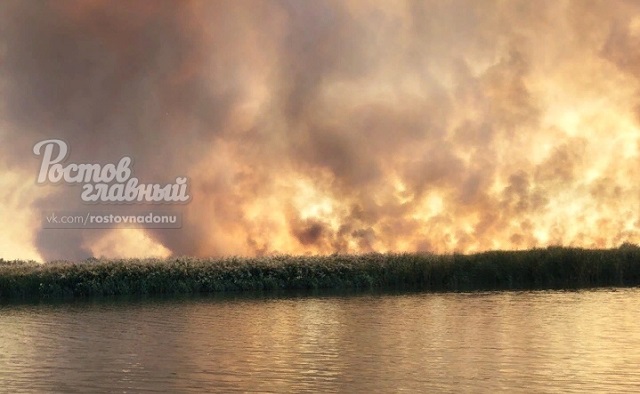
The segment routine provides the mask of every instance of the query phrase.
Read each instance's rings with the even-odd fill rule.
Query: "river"
[[[200,392],[208,391],[311,392],[512,392],[587,391],[626,392],[640,390],[640,288],[573,292],[553,291],[526,292],[373,294],[257,295],[235,295],[182,298],[120,299],[0,305],[0,392],[136,392],[141,391]]]

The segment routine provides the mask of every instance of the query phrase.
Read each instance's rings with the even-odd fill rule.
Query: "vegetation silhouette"
[[[120,295],[185,294],[256,290],[262,291],[316,289],[377,289],[443,291],[508,290],[547,289],[574,289],[594,287],[626,287],[640,285],[640,247],[627,243],[615,249],[587,249],[560,247],[552,247],[520,251],[494,251],[472,254],[457,254],[439,255],[423,253],[307,256],[277,256],[253,258],[232,257],[217,259],[175,258],[163,260],[155,259],[132,259],[112,260],[92,259],[80,262],[59,261],[42,264],[32,262],[0,260],[0,299],[51,298]]]

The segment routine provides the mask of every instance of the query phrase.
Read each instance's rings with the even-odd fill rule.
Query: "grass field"
[[[640,247],[626,244],[617,249],[597,250],[553,247],[523,251],[497,251],[466,255],[394,254],[340,255],[306,257],[292,256],[210,259],[178,258],[163,260],[150,259],[108,260],[93,260],[81,262],[54,262],[43,264],[28,262],[0,260],[0,299],[47,298],[150,294],[180,294],[256,290],[331,289],[376,289],[450,291],[581,288],[640,285]]]

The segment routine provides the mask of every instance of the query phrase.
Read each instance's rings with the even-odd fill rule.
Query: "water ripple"
[[[12,392],[54,391],[166,392],[239,391],[281,392],[286,391],[360,392],[367,391],[510,392],[585,391],[630,392],[640,386],[640,291],[634,289],[613,291],[382,295],[250,298],[83,302],[55,305],[0,305],[0,377],[3,389]]]

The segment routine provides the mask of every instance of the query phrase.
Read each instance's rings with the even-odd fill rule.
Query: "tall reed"
[[[255,258],[196,259],[187,257],[168,259],[90,260],[76,263],[60,261],[43,264],[28,262],[0,260],[0,299],[71,297],[136,294],[198,293],[249,290],[312,289],[332,288],[337,289],[401,289],[443,291],[460,291],[518,289],[577,288],[607,286],[640,286],[640,248],[634,245],[626,244],[619,248],[605,250],[553,247],[523,251],[496,251],[465,255],[461,254],[437,255],[424,253],[311,256],[278,256]]]

